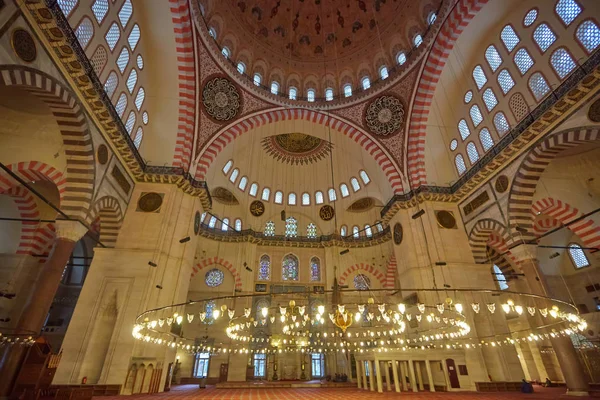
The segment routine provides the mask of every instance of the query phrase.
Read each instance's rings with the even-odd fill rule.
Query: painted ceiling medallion
[[[220,187],[216,187],[213,191],[211,195],[213,199],[217,201],[222,204],[229,205],[237,205],[240,203],[235,196],[227,189]]]
[[[402,242],[403,238],[403,229],[401,224],[397,222],[394,226],[393,231],[393,237],[394,243],[399,246]]]
[[[265,208],[264,203],[258,200],[254,200],[250,205],[250,211],[252,215],[256,217],[260,216],[264,214]]]
[[[331,152],[333,145],[329,142],[313,136],[301,133],[287,133],[262,138],[261,143],[265,151],[277,160],[286,163],[294,165],[299,165],[312,163],[328,157]]]
[[[390,135],[398,131],[401,127],[404,120],[404,109],[402,103],[398,98],[391,96],[381,96],[370,103],[366,111],[365,120],[371,132],[377,135],[386,136]]]
[[[328,221],[332,219],[335,215],[335,210],[332,206],[328,205],[323,205],[325,206],[322,206],[319,212],[320,218],[325,221]]]
[[[207,82],[202,93],[202,100],[206,111],[210,116],[219,121],[228,121],[234,118],[240,110],[240,96],[236,87],[227,79],[217,77]]]

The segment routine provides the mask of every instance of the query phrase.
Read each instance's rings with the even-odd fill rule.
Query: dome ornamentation
[[[219,121],[228,121],[234,118],[237,114],[240,108],[240,96],[236,87],[227,79],[217,77],[207,82],[202,93],[202,99],[206,112],[213,118]]]
[[[370,103],[366,111],[365,120],[367,125],[371,131],[373,133],[380,136],[388,136],[397,132],[401,127],[404,120],[404,109],[402,103],[398,98],[391,96],[381,96]]]

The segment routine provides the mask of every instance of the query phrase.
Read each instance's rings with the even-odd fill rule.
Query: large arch
[[[195,176],[196,180],[204,180],[207,171],[218,155],[224,148],[242,134],[257,127],[284,120],[305,120],[335,129],[352,139],[370,154],[376,161],[386,176],[394,193],[403,193],[402,174],[392,158],[387,153],[381,145],[366,133],[337,116],[328,115],[317,111],[302,109],[283,109],[279,108],[252,114],[219,131],[212,140],[197,157],[198,164]]]
[[[91,211],[91,215],[90,220],[94,221],[99,220],[99,225],[100,241],[107,247],[115,247],[116,242],[123,217],[122,211],[117,199],[111,196],[104,196],[96,201]]]
[[[29,190],[23,187],[16,186],[3,193],[13,198],[21,219],[25,219],[21,223],[21,234],[16,254],[33,254],[36,249],[36,233],[38,229],[39,221],[25,221],[39,219],[40,216],[38,208],[34,197]],[[2,194],[1,189],[0,194]]]
[[[514,266],[518,266],[518,262],[508,248],[507,244],[510,240],[510,236],[505,225],[493,219],[481,219],[474,225],[469,234],[469,243],[472,249],[474,259],[476,263],[483,264],[489,264],[492,262],[496,263],[505,274],[515,274]],[[488,247],[493,250],[491,254],[488,251]]]
[[[407,138],[407,158],[406,162],[407,168],[406,172],[409,178],[412,190],[427,183],[427,177],[425,165],[425,146],[427,122],[433,97],[442,71],[457,39],[469,23],[489,0],[458,0],[456,4],[443,24],[425,61],[413,99]]]
[[[225,268],[231,272],[234,278],[235,282],[235,290],[242,290],[242,282],[241,277],[239,273],[235,267],[229,262],[221,258],[217,257],[211,257],[213,258],[202,259],[197,265],[192,268],[192,272],[190,278],[190,280],[198,273],[208,267],[215,265],[219,265]]]
[[[521,163],[516,173],[510,190],[508,203],[509,227],[512,231],[518,227],[526,229],[522,232],[523,239],[528,240],[536,239],[533,228],[535,215],[532,213],[533,201],[538,182],[547,167],[554,158],[564,150],[575,147],[584,143],[600,140],[600,127],[581,127],[566,130],[552,134],[541,140],[526,156]]]
[[[360,264],[356,264],[349,267],[340,275],[339,284],[344,285],[347,279],[353,275],[353,273],[360,271],[365,271],[372,275],[379,281],[382,288],[387,288],[386,274],[383,273],[376,268],[369,264],[361,263]]]
[[[14,86],[25,90],[37,97],[47,105],[55,118],[63,139],[67,165],[64,188],[65,196],[61,196],[61,209],[69,216],[85,221],[86,215],[89,210],[93,193],[95,170],[93,145],[89,129],[83,111],[74,95],[54,78],[41,71],[29,67],[12,65],[0,65],[0,86]]]

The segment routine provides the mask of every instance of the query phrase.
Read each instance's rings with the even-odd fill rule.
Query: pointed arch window
[[[502,136],[508,132],[510,128],[509,124],[505,115],[503,112],[497,112],[494,117],[493,122],[497,132],[499,136]]]
[[[118,16],[122,26],[125,27],[129,21],[132,15],[133,9],[132,5],[131,0],[125,0],[122,7],[119,12]]]
[[[429,25],[433,25],[436,20],[437,16],[435,12],[431,12],[428,17],[428,23]]]
[[[352,86],[349,84],[345,84],[343,88],[344,95],[345,97],[349,97],[352,96]]]
[[[240,180],[238,187],[241,191],[245,191],[246,185],[247,187],[248,179],[246,176],[243,176]]]
[[[127,66],[130,58],[129,51],[126,47],[123,47],[117,59],[116,63],[121,73],[123,73]]]
[[[493,266],[493,273],[496,281],[497,281],[499,289],[501,290],[505,290],[509,288],[507,281],[504,274],[503,273],[499,267],[495,264]]]
[[[589,259],[587,257],[584,251],[579,244],[574,243],[570,243],[568,249],[571,260],[573,264],[577,269],[586,267],[590,265]]]
[[[492,71],[495,72],[501,64],[502,63],[502,59],[495,46],[494,45],[490,45],[486,50],[485,55],[485,57]]]
[[[110,27],[105,36],[105,39],[108,45],[111,52],[113,51],[120,37],[120,30],[116,22],[113,22],[113,23]]]
[[[470,111],[471,120],[472,120],[474,126],[476,127],[483,121],[483,117],[481,112],[479,108],[475,103],[471,108]]]
[[[484,91],[483,95],[483,99],[486,106],[486,110],[490,111],[494,109],[498,103],[498,101],[492,89],[488,88]]]
[[[61,10],[65,16],[65,17],[69,17],[70,14],[75,7],[78,3],[79,0],[58,0],[57,2]]]
[[[403,65],[407,60],[406,54],[403,52],[399,52],[396,57],[396,62],[397,60],[398,65]]]
[[[125,124],[126,131],[131,135],[133,128],[135,124],[136,118],[135,113],[132,111],[131,111],[128,116],[127,120]]]
[[[384,80],[388,78],[389,77],[389,73],[386,65],[379,67],[379,74],[381,79]]]
[[[556,5],[555,10],[563,22],[568,26],[575,20],[582,10],[578,3],[574,0],[559,0]]]
[[[416,34],[413,39],[413,43],[415,47],[419,47],[423,42],[423,39],[421,35],[420,34]]]
[[[135,50],[136,47],[140,39],[140,29],[138,24],[135,24],[132,29],[128,37],[128,42],[132,51]]]
[[[264,201],[269,201],[270,197],[270,189],[266,187],[264,187],[262,192],[261,199]]]
[[[229,178],[230,182],[235,183],[239,174],[239,169],[235,168],[232,172],[232,173]]]
[[[551,90],[545,78],[540,72],[535,72],[537,73],[532,74],[528,82],[529,87],[536,100],[539,101]]]
[[[286,237],[290,237],[292,238],[297,237],[297,220],[293,217],[288,217],[286,220],[285,231],[285,235]]]
[[[130,94],[133,94],[133,91],[137,82],[137,71],[134,69],[132,69],[126,82],[128,90],[129,90]]]
[[[370,80],[368,76],[364,76],[361,81],[363,90],[366,90],[370,88],[371,84],[370,85]]]
[[[261,85],[262,78],[260,74],[256,73],[255,73],[253,77],[253,81],[254,85],[259,86]]]
[[[473,142],[469,142],[466,147],[468,156],[471,163],[471,164],[475,164],[479,159],[479,154],[477,149],[474,143]]]
[[[292,100],[296,100],[297,98],[297,89],[294,87],[290,87],[289,90],[289,99]]]
[[[142,127],[138,127],[134,138],[133,141],[136,148],[137,149],[139,149],[140,146],[143,138],[143,131]]]
[[[370,225],[368,224],[366,224],[364,229],[365,231],[365,235],[370,238],[371,236],[372,238],[372,229]]]
[[[509,53],[512,52],[517,45],[520,41],[520,39],[516,33],[511,25],[506,25],[501,32],[501,39]]]
[[[310,102],[314,102],[315,100],[315,90],[313,89],[308,89],[307,92],[307,101]]]
[[[466,167],[463,156],[461,154],[457,154],[455,157],[455,165],[457,169],[459,175],[463,175],[466,170]]]
[[[576,38],[585,49],[589,53],[593,52],[600,44],[600,28],[591,20],[586,20],[579,25],[576,32]]]
[[[273,221],[269,221],[265,223],[264,236],[274,236],[275,234],[275,224]]]
[[[322,192],[321,191],[317,191],[315,194],[315,203],[318,204],[323,204],[324,202],[324,197]]]
[[[96,19],[99,25],[101,25],[108,11],[109,6],[108,1],[109,0],[95,0],[91,8]]]
[[[321,281],[321,266],[320,259],[317,257],[312,257],[310,261],[310,270],[311,274],[310,277],[310,281]]]
[[[328,193],[329,201],[332,202],[337,200],[337,197],[336,192],[334,188],[330,188],[328,191]]]
[[[240,74],[244,74],[246,67],[244,63],[242,62],[238,62],[237,66],[237,70]]]
[[[370,178],[366,172],[367,171],[361,170],[359,173],[359,175],[364,184],[366,185],[370,182]]]
[[[563,80],[576,66],[575,62],[572,57],[569,53],[565,48],[560,48],[553,52],[551,57],[550,62],[554,70],[558,76]]]
[[[477,65],[474,69],[472,74],[478,89],[480,89],[486,84],[487,80],[485,73],[480,65]]]
[[[258,184],[256,183],[252,183],[252,185],[250,187],[249,194],[254,197],[256,197],[258,190]]]
[[[275,200],[274,200],[276,204],[283,204],[283,192],[279,191],[278,190],[275,194]]]
[[[119,97],[119,98],[115,107],[115,109],[118,115],[122,118],[123,115],[127,106],[127,97],[123,91]]]
[[[357,179],[353,177],[350,181],[354,192],[356,192],[360,190],[360,185],[358,179]]]
[[[515,83],[510,73],[507,69],[504,69],[499,72],[497,79],[499,86],[500,86],[503,93],[506,94],[514,87]]]
[[[217,37],[216,31],[212,26],[208,31],[210,37],[211,36],[215,41]]]
[[[222,231],[227,231],[229,228],[229,220],[228,218],[224,218],[222,221],[221,228]]]
[[[242,230],[242,222],[239,218],[235,220],[235,231],[239,231],[238,232]]]
[[[216,216],[212,215],[209,221],[209,228],[213,229],[214,228],[215,228],[217,220]]]
[[[344,225],[342,225],[340,229],[340,234],[342,237],[346,236],[347,232],[347,227]]]
[[[140,111],[141,107],[142,106],[145,99],[145,91],[143,87],[140,87],[138,90],[135,100],[136,109],[139,111]]]
[[[111,71],[107,78],[107,79],[104,85],[104,88],[107,95],[110,99],[112,97],[115,91],[118,84],[118,79],[117,74],[113,71]]]
[[[356,239],[360,237],[360,230],[358,226],[353,226],[353,239],[354,237]]]
[[[381,222],[377,222],[376,225],[378,232],[382,232],[384,230],[383,225]]]
[[[534,62],[527,50],[525,48],[521,48],[516,52],[514,57],[514,61],[520,71],[521,75],[525,75],[526,72],[533,66]]]
[[[75,35],[83,49],[86,49],[90,41],[94,34],[94,29],[92,21],[86,16],[80,23],[75,30]],[[112,47],[111,52],[112,50],[114,47]]]
[[[343,182],[340,186],[340,190],[342,198],[348,197],[350,193],[349,192],[348,186],[344,183]]]
[[[310,205],[310,194],[305,192],[305,193],[302,194],[302,205],[307,206],[305,205]]]
[[[283,258],[282,265],[282,280],[287,281],[298,281],[299,273],[299,264],[298,259],[295,255],[289,254]]]
[[[265,254],[261,256],[259,263],[258,280],[262,281],[266,281],[270,280],[271,274],[271,261],[269,256]]]
[[[481,144],[483,148],[486,152],[493,147],[494,143],[494,142],[491,135],[489,130],[487,128],[483,128],[480,132],[479,136]]]
[[[315,224],[314,223],[310,223],[307,227],[307,237],[313,239],[317,237],[317,228]]]
[[[296,205],[296,194],[292,192],[288,194],[288,205]]]
[[[221,51],[222,55],[227,59],[229,58],[231,53],[228,47],[224,46]]]
[[[223,173],[227,175],[228,174],[230,170],[233,165],[233,161],[229,159],[223,168]]]
[[[325,97],[326,101],[332,101],[334,97],[333,89],[331,88],[326,88],[325,93]]]
[[[459,132],[461,136],[462,140],[465,140],[470,134],[471,133],[467,123],[465,119],[461,119],[459,122],[458,127]]]
[[[280,87],[278,82],[274,81],[271,84],[271,93],[277,95],[279,92],[279,87]]]
[[[543,23],[538,25],[534,31],[533,36],[534,39],[543,54],[556,40],[556,35],[547,24]]]

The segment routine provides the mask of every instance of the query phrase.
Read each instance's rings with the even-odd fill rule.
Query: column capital
[[[88,228],[79,221],[75,220],[56,220],[55,224],[56,232],[56,238],[64,239],[69,241],[76,242],[80,240],[88,231]]]

